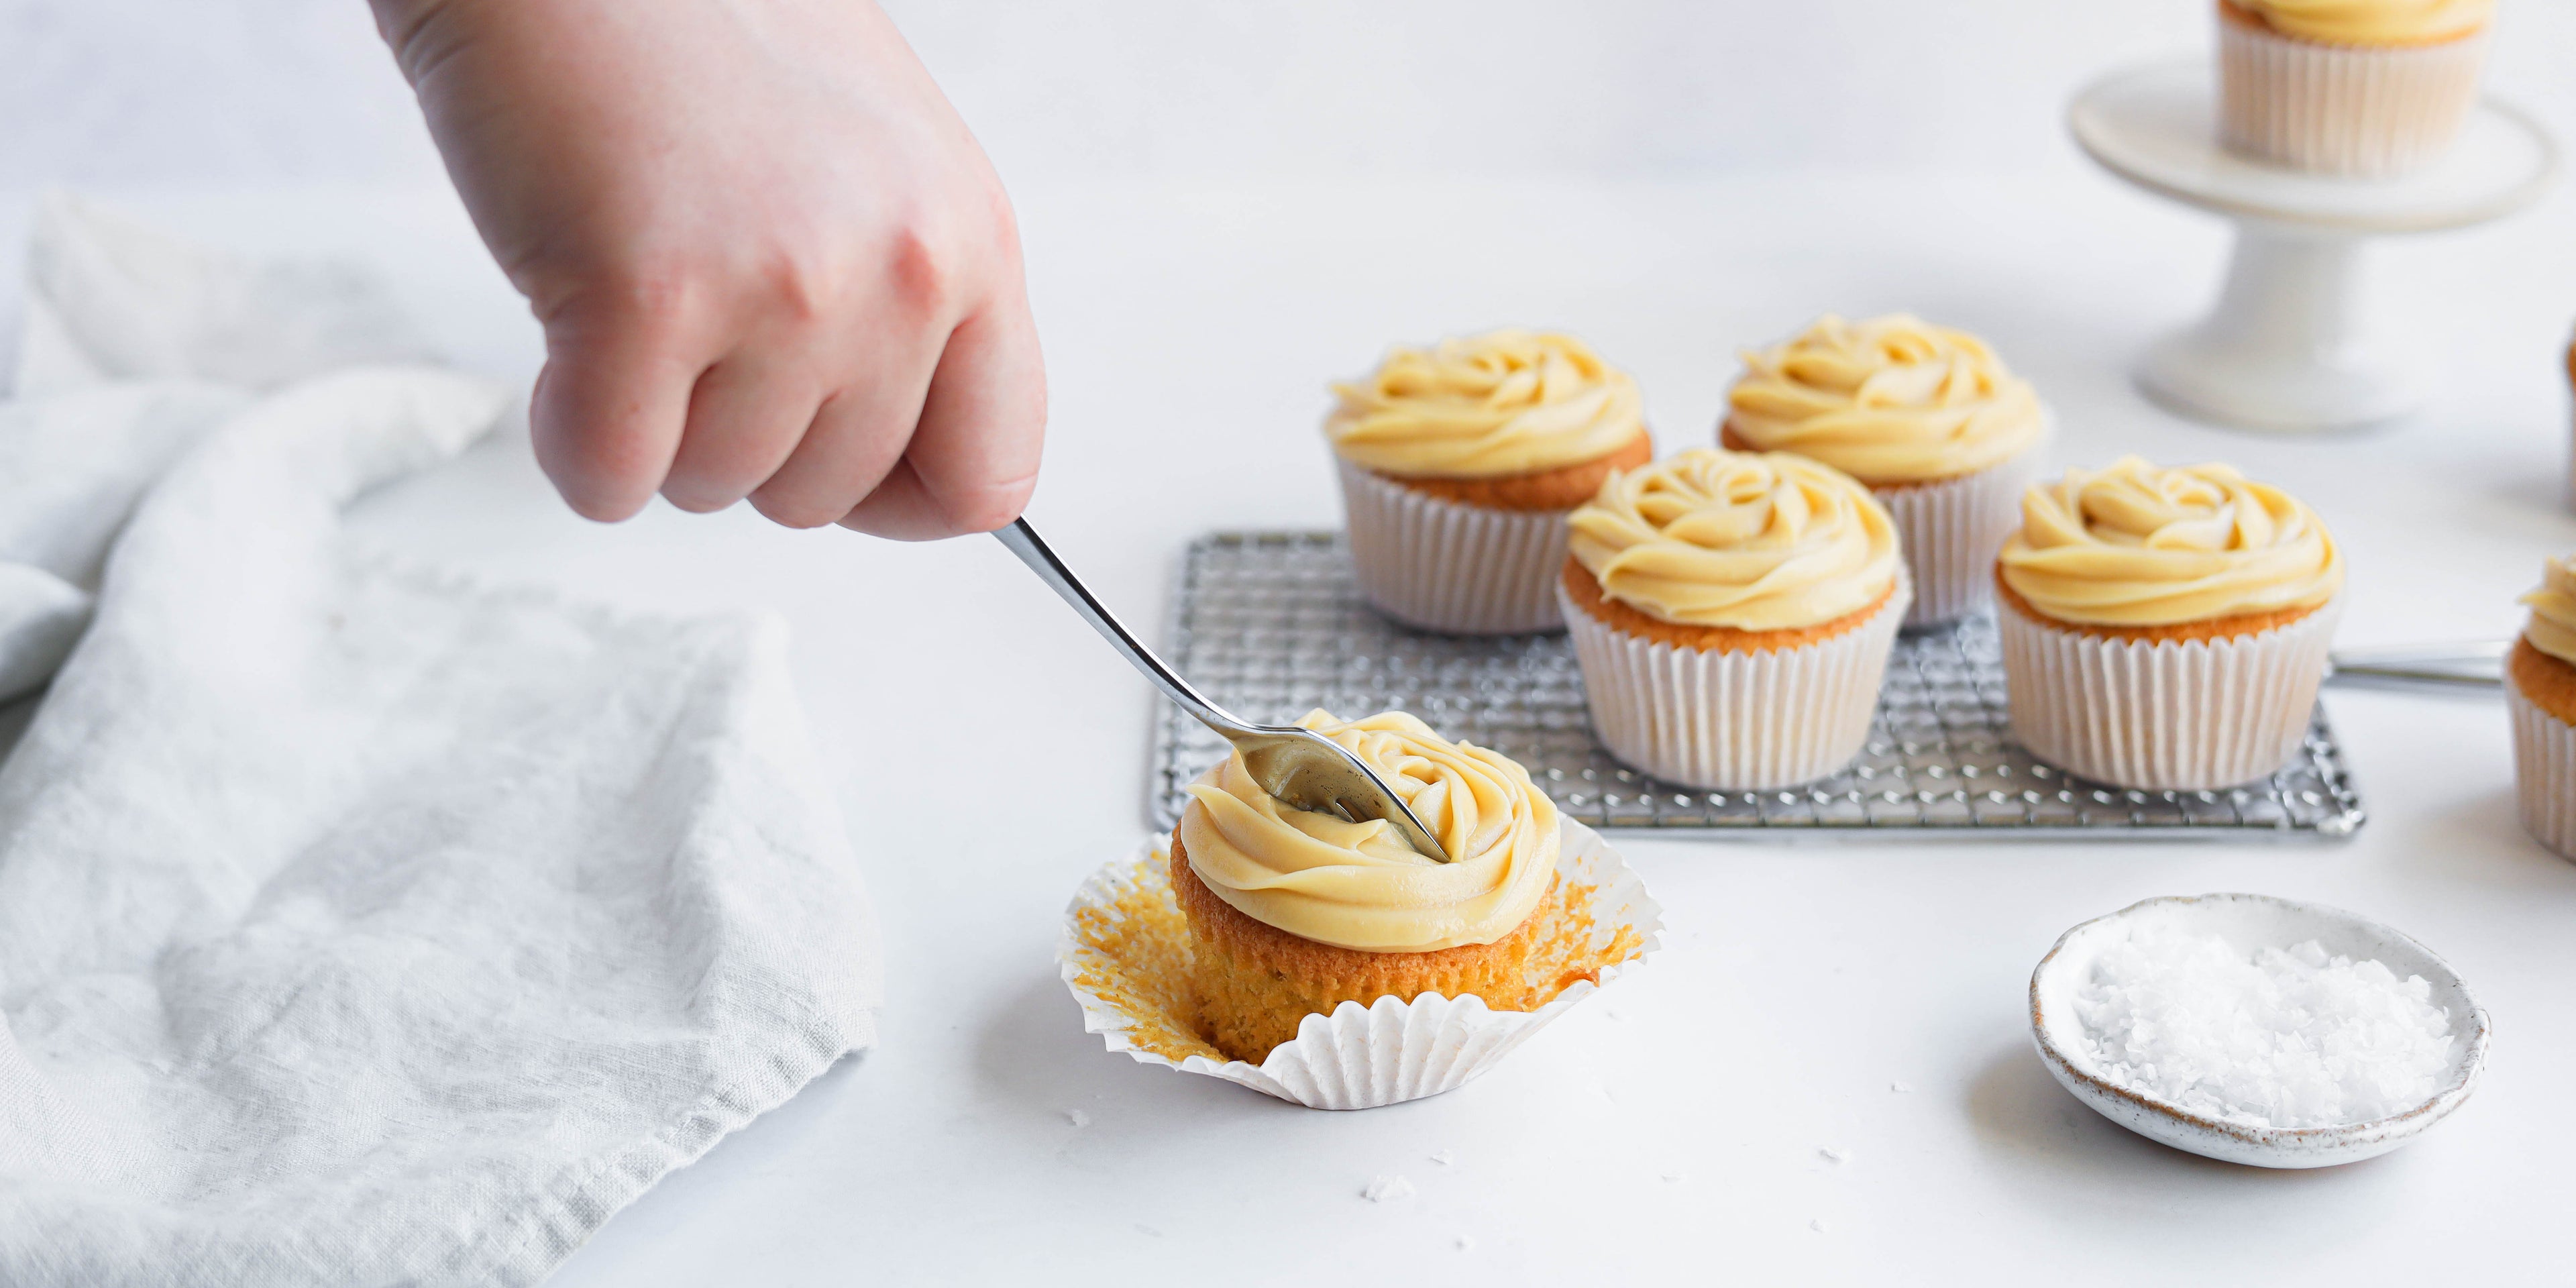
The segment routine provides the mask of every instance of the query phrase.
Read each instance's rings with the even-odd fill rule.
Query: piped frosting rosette
[[[2522,637],[2507,664],[2505,686],[2513,731],[2519,815],[2528,834],[2560,856],[2576,860],[2576,561],[2555,557],[2546,561],[2542,584],[2520,600],[2531,609]]]
[[[2220,134],[2230,147],[2262,160],[2313,172],[2374,177],[2391,176],[2421,167],[2448,150],[2476,99],[2494,11],[2494,0],[2219,0]]]
[[[1521,926],[1546,892],[1560,853],[1559,810],[1521,766],[1491,749],[1444,740],[1414,716],[1394,711],[1347,723],[1317,711],[1299,722],[1351,750],[1382,777],[1450,856],[1449,863],[1426,858],[1383,820],[1349,821],[1334,815],[1289,807],[1267,793],[1234,754],[1187,788],[1198,808],[1185,811],[1176,829],[1195,872],[1218,898],[1254,920],[1316,943],[1371,952],[1420,952],[1495,941]]]
[[[1999,616],[2014,732],[2034,755],[2088,779],[2139,790],[2202,790],[2236,785],[2272,774],[2296,751],[2308,728],[2337,618],[2345,572],[2339,549],[2319,517],[2300,501],[2221,464],[2165,469],[2129,456],[2099,471],[2071,470],[2058,482],[2028,490],[2021,525],[1996,562],[2005,602]]]
[[[1930,625],[1971,615],[1990,599],[1990,560],[2016,521],[2018,497],[2032,479],[2037,448],[2047,435],[2047,416],[2030,383],[2011,374],[1989,346],[1973,335],[1899,314],[1852,322],[1829,314],[1786,342],[1742,354],[1745,371],[1731,390],[1724,436],[1731,447],[1799,453],[1833,466],[1869,485],[1896,524],[1916,595],[1907,625]]]
[[[1530,473],[1600,459],[1627,445],[1642,429],[1642,397],[1633,378],[1605,362],[1582,341],[1564,334],[1507,329],[1476,336],[1445,339],[1429,349],[1398,345],[1367,379],[1333,385],[1338,402],[1324,429],[1338,455],[1367,469],[1399,478],[1479,479]]]
[[[1611,479],[1596,498],[1569,518],[1571,559],[1559,583],[1597,735],[1615,756],[1668,782],[1721,791],[1765,789],[1813,780],[1847,764],[1866,739],[1889,652],[1910,598],[1893,523],[1863,485],[1807,456],[1698,449]]]
[[[1628,450],[1643,458],[1642,398],[1635,381],[1569,335],[1513,329],[1442,341],[1431,348],[1397,347],[1367,379],[1335,385],[1336,404],[1324,427],[1337,459],[1355,578],[1365,597],[1382,612],[1408,625],[1443,632],[1489,634],[1550,630],[1561,625],[1550,586],[1565,553],[1563,515],[1594,483],[1584,477],[1572,497],[1548,503],[1549,480],[1562,481]]]
[[[1363,1109],[1448,1091],[1489,1070],[1522,1041],[1657,947],[1661,912],[1624,860],[1588,828],[1564,819],[1518,764],[1487,749],[1445,741],[1414,717],[1394,712],[1346,723],[1319,711],[1300,721],[1350,748],[1389,781],[1455,861],[1433,863],[1385,826],[1290,808],[1266,795],[1235,756],[1198,779],[1169,852],[1157,846],[1103,868],[1074,897],[1059,954],[1064,979],[1085,1011],[1086,1027],[1138,1060],[1227,1080],[1314,1108]],[[1240,994],[1211,995],[1208,954],[1224,955],[1226,971],[1281,990],[1303,985],[1335,990],[1346,1000],[1308,1013],[1257,1061],[1228,1058],[1216,1029]],[[1302,978],[1268,983],[1259,954],[1203,920],[1173,883],[1186,878],[1244,918],[1252,940],[1291,946],[1279,964]],[[1187,878],[1178,877],[1174,855],[1186,854]],[[1442,984],[1483,980],[1486,991]]]

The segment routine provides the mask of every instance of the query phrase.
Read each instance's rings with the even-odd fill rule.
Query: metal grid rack
[[[2218,792],[2145,792],[2094,785],[2037,762],[2010,738],[1998,639],[1987,619],[1899,639],[1866,748],[1852,766],[1826,779],[1788,790],[1719,794],[1663,783],[1616,762],[1591,734],[1580,671],[1565,636],[1455,637],[1414,632],[1375,614],[1357,597],[1337,533],[1213,533],[1190,544],[1179,571],[1169,643],[1171,663],[1211,698],[1253,721],[1286,723],[1319,706],[1349,717],[1393,708],[1412,711],[1446,736],[1492,747],[1524,764],[1568,816],[1596,827],[1723,830],[1765,837],[1896,831],[1916,836],[2142,839],[2342,838],[2361,826],[2365,813],[2321,708],[2297,757],[2266,781]],[[1149,808],[1157,826],[1171,826],[1187,799],[1184,786],[1225,754],[1222,741],[1166,702],[1155,726]]]

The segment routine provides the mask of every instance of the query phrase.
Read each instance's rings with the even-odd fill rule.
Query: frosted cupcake
[[[1236,755],[1195,782],[1170,844],[1170,883],[1191,931],[1191,996],[1207,1042],[1231,1058],[1259,1064],[1310,1015],[1329,1015],[1343,1002],[1474,996],[1495,1011],[1535,1011],[1580,980],[1594,980],[1641,948],[1636,932],[1597,935],[1588,891],[1559,880],[1562,828],[1556,808],[1520,765],[1491,750],[1443,740],[1410,714],[1388,713],[1346,723],[1318,710],[1299,722],[1350,749],[1388,780],[1454,860],[1443,864],[1419,854],[1381,820],[1362,823],[1287,807],[1263,791]]]
[[[1613,478],[1569,519],[1571,552],[1558,583],[1598,737],[1617,758],[1666,781],[1712,790],[1756,790],[1810,781],[1848,764],[1866,739],[1891,647],[1910,602],[1895,525],[1866,487],[1804,455],[1697,449]]]
[[[2346,570],[2337,547],[2316,513],[2294,498],[2218,464],[2166,469],[2129,456],[2099,471],[2071,470],[2056,484],[2034,487],[2024,496],[2024,522],[1996,561],[2000,625],[2013,730],[2033,755],[2082,777],[2116,786],[2152,790],[2202,790],[2249,782],[2277,771],[2302,743],[2325,669]]]
[[[2231,148],[2266,161],[2307,171],[2366,177],[2398,175],[2436,159],[2450,146],[2475,101],[2495,0],[2219,0],[2220,119],[2223,139]]]
[[[1745,371],[1733,388],[1720,442],[1736,450],[1794,452],[1829,464],[1866,484],[1893,517],[1916,595],[1905,624],[1917,627],[1951,621],[1980,611],[1990,600],[1992,558],[2017,521],[2019,496],[2032,480],[2047,418],[2030,384],[2011,375],[1986,344],[1972,335],[1897,314],[1854,323],[1828,314],[1792,340],[1743,355]]]
[[[2563,857],[2576,859],[2576,569],[2567,558],[2547,560],[2542,586],[2521,598],[2532,609],[2525,630],[2508,657],[2505,688],[2513,727],[2518,800],[2523,826],[2537,841]]]
[[[1339,401],[1324,427],[1338,458],[1355,578],[1367,601],[1391,618],[1420,629],[1486,635],[1551,630],[1562,625],[1551,587],[1565,552],[1564,515],[1593,494],[1612,470],[1644,464],[1652,455],[1637,384],[1571,336],[1504,329],[1477,337],[1445,339],[1432,349],[1396,347],[1367,380],[1333,386]]]

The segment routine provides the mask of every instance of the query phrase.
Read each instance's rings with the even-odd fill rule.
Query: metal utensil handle
[[[993,533],[999,539],[1139,671],[1194,718],[1220,730],[1248,731],[1255,728],[1207,699],[1140,642],[1087,590],[1023,517]]]
[[[2502,685],[2501,660],[2511,648],[2511,641],[2473,641],[2460,643],[2378,646],[2334,650],[2330,656],[2331,674],[2361,679],[2395,680],[2447,686],[2492,687]]]

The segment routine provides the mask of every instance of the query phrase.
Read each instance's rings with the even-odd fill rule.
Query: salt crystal
[[[1848,1160],[1851,1156],[1849,1151],[1828,1147],[1818,1149],[1819,1155],[1827,1161],[1836,1164],[1840,1164]]]
[[[1681,1183],[1687,1178],[1685,1173],[1674,1172],[1662,1174],[1662,1180],[1667,1183]]]
[[[1380,1175],[1372,1179],[1361,1193],[1362,1197],[1374,1203],[1382,1203],[1415,1197],[1416,1189],[1409,1180],[1401,1176]]]
[[[1473,1250],[1476,1245],[1476,1241],[1471,1235],[1461,1234],[1455,1236],[1455,1247],[1460,1252],[1468,1252]]]
[[[1813,1231],[1821,1233],[1828,1231],[1828,1225],[1821,1217],[1810,1220],[1809,1228]]]
[[[1087,1127],[1091,1121],[1091,1116],[1084,1110],[1077,1108],[1066,1111],[1066,1118],[1073,1127],[1078,1128]]]
[[[2244,954],[2221,937],[2150,925],[2105,949],[2074,999],[2085,1050],[2107,1081],[2196,1113],[2245,1126],[2291,1128],[2345,1125],[2393,1116],[2428,1101],[2440,1084],[2455,1042],[2447,1010],[2429,1003],[2430,984],[2418,975],[2401,981],[2381,962],[2328,954],[2317,940]]]
[[[1902,1081],[1894,1081],[1889,1084],[1889,1092],[1897,1094],[1906,1094],[1912,1091],[1910,1084]]]
[[[1429,1160],[1441,1165],[1446,1166],[1453,1164],[1455,1160],[1454,1152],[1448,1149],[1443,1149],[1428,1156]]]

